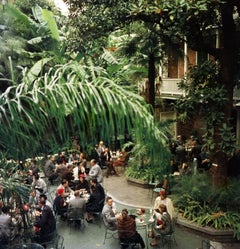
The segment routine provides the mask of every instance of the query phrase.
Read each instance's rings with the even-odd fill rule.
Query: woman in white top
[[[161,190],[159,193],[159,195],[155,200],[154,206],[154,210],[155,210],[159,209],[160,204],[164,204],[166,207],[171,218],[172,219],[173,219],[175,215],[174,213],[174,209],[172,201],[169,197],[168,198],[165,190]]]

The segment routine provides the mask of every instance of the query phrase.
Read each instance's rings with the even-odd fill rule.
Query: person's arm
[[[94,167],[92,168],[91,168],[89,172],[89,176],[94,177],[96,177],[98,172],[97,173],[97,169]]]
[[[107,222],[112,223],[110,222],[114,222],[118,219],[114,216],[111,216],[111,212],[112,211],[108,210],[104,213],[105,219],[106,217]]]

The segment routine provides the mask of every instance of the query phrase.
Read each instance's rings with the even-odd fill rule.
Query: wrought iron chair
[[[105,232],[103,244],[105,244],[105,241],[108,239],[119,239],[118,236],[118,232],[117,230],[113,230],[109,229],[104,223],[105,228]]]
[[[136,240],[130,237],[134,236],[135,232],[134,232],[127,230],[118,230],[118,233],[122,235],[124,235],[124,238],[127,234],[128,237],[124,239],[121,239],[119,238],[121,249],[137,249],[141,248],[139,243],[135,241]]]
[[[67,222],[70,228],[73,223],[76,228],[80,228],[82,232],[85,226],[84,219],[84,212],[82,208],[68,208],[67,215]]]
[[[160,235],[160,238],[162,242],[162,243],[164,247],[166,243],[168,249],[172,249],[172,247],[173,243],[177,245],[176,239],[175,236],[175,227],[177,219],[178,218],[173,218],[172,221],[172,229],[171,233],[162,235]]]
[[[101,227],[102,221],[102,210],[97,212],[92,212],[94,219],[94,220],[99,226],[100,227]],[[99,201],[99,204],[102,205],[102,209],[105,201],[105,196],[103,199]]]

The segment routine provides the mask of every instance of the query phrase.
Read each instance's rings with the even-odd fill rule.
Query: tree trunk
[[[231,117],[231,113],[233,106],[233,90],[236,83],[236,78],[239,70],[238,66],[239,41],[240,43],[239,33],[236,29],[235,23],[233,17],[233,2],[227,1],[222,9],[221,13],[222,17],[222,28],[223,46],[220,50],[218,56],[220,67],[220,76],[221,82],[219,82],[225,89],[227,93],[226,97],[228,101],[223,111],[224,113],[224,118],[223,123],[226,123],[228,126]],[[220,151],[213,154],[212,157],[213,166],[211,170],[212,176],[213,184],[218,186],[222,186],[226,185],[227,175],[227,165],[228,159],[226,154]],[[220,127],[215,127],[215,141],[217,145],[222,139],[219,130]],[[221,148],[217,148],[216,147],[217,151]]]
[[[154,53],[150,53],[149,55],[148,72],[148,80],[146,84],[148,84],[147,87],[148,90],[146,94],[147,94],[146,99],[147,103],[149,103],[153,108],[154,111],[155,103],[155,70],[155,60]]]

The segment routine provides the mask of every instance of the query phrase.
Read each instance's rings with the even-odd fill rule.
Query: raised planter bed
[[[193,222],[190,221],[186,219],[180,214],[179,214],[177,218],[177,224],[188,228],[200,233],[204,233],[206,237],[208,237],[211,241],[215,241],[223,243],[239,242],[238,240],[233,237],[234,233],[233,230],[227,229],[229,230],[218,230],[207,226],[205,227],[199,226],[197,223]],[[240,249],[240,245],[239,243],[239,247]]]
[[[152,187],[148,184],[148,182],[138,179],[132,178],[128,178],[127,176],[127,182],[130,184],[144,188],[148,188]]]

